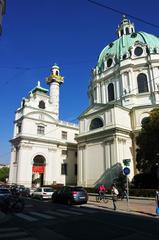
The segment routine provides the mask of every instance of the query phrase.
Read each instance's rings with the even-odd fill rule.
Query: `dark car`
[[[5,188],[0,188],[0,199],[10,196],[11,196],[11,191],[10,193],[9,189]]]
[[[83,204],[87,203],[88,199],[88,194],[86,190],[82,187],[78,186],[65,186],[61,188],[57,190],[56,190],[52,196],[52,202],[68,204],[68,205],[79,204]]]

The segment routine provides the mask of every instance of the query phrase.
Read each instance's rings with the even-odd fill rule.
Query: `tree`
[[[5,182],[6,180],[7,177],[8,179],[9,173],[9,168],[7,167],[4,167],[0,168],[0,181]]]
[[[137,151],[137,155],[136,160],[137,164],[136,166],[139,171],[143,173],[149,173],[149,172],[153,173],[156,169],[157,164],[159,164],[159,108],[154,108],[150,113],[149,117],[144,118],[142,122],[142,127],[140,132],[136,139],[137,147],[138,145]]]

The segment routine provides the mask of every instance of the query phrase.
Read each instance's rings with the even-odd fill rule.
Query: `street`
[[[32,199],[26,199],[26,204],[23,213],[14,214],[9,216],[7,222],[2,223],[0,229],[0,239],[17,239],[21,240],[50,239],[64,240],[71,239],[98,239],[102,238],[113,239],[126,239],[130,240],[135,239],[153,239],[159,239],[159,219],[154,217],[137,215],[115,211],[93,204],[93,202],[80,206],[68,206],[60,204],[56,204],[49,201],[43,201]]]

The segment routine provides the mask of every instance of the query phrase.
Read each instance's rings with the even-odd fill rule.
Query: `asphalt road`
[[[73,206],[71,207],[60,204],[55,204],[48,202],[30,199],[32,200],[26,200],[26,205],[23,213],[10,215],[7,222],[0,224],[0,240],[33,240],[37,239],[42,240],[48,240],[52,239],[59,240],[67,240],[71,239],[84,240],[104,239],[125,240],[150,240],[159,239],[159,219],[152,217],[136,215],[122,212],[118,212],[95,205],[91,203],[80,206]]]

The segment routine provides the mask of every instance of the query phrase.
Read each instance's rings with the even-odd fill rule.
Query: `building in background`
[[[50,89],[49,95],[47,94],[48,90],[40,86],[40,81],[35,88],[31,90],[28,96],[22,100],[20,108],[17,109],[15,116],[13,137],[10,141],[12,145],[10,170],[9,181],[10,185],[14,183],[31,187],[33,182],[42,185],[47,185],[60,183],[61,184],[77,184],[77,143],[75,139],[79,131],[78,125],[62,121],[59,120],[59,95],[60,85],[64,82],[64,78],[60,74],[60,70],[58,66],[54,65],[51,70],[51,74],[46,81]]]
[[[2,17],[5,13],[6,9],[6,0],[0,0],[0,36],[2,32]]]
[[[77,138],[78,144],[78,184],[87,187],[94,187],[102,182],[108,186],[112,183],[124,166],[123,160],[130,159],[130,180],[136,172],[135,166],[136,152],[136,147],[135,138],[141,127],[142,120],[147,117],[152,109],[159,106],[159,38],[151,34],[144,32],[136,32],[135,27],[124,15],[117,29],[117,39],[106,46],[100,53],[96,67],[92,70],[92,78],[88,88],[88,92],[90,103],[89,107],[79,116],[80,124],[80,132]]]

